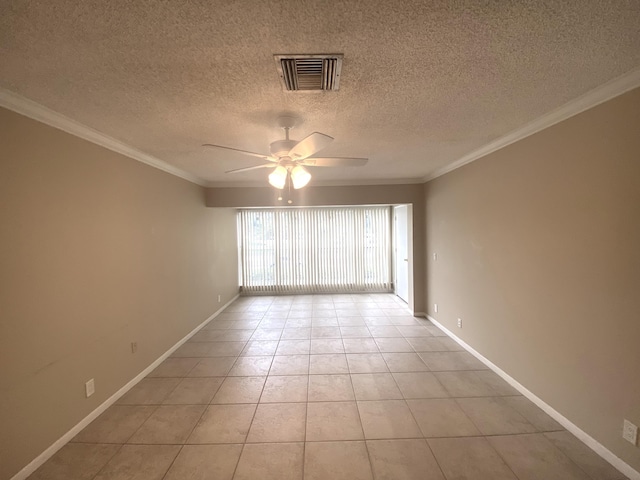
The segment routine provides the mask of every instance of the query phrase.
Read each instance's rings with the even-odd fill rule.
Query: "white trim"
[[[589,447],[596,453],[631,480],[640,480],[640,472],[637,471],[596,440],[573,423],[505,372],[450,331],[431,316],[426,315],[426,318],[448,335],[470,353],[501,377],[513,387],[539,407],[555,420]]]
[[[11,480],[24,480],[43,464],[72,439],[76,435],[109,407],[138,383],[181,346],[208,323],[216,317],[228,306],[240,296],[237,293],[233,298],[185,336],[135,377],[126,384],[73,427],[27,465],[11,478]]]
[[[198,177],[157,158],[145,153],[61,114],[8,90],[0,88],[0,106],[80,138],[153,167],[201,186],[206,186],[206,182]]]
[[[491,142],[464,156],[456,161],[441,168],[423,178],[424,182],[432,180],[516,142],[565,120],[582,112],[614,98],[640,86],[640,67],[601,85],[579,97],[517,129]]]

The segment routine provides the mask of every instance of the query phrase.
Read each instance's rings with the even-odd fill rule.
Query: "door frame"
[[[392,236],[393,242],[392,255],[393,263],[392,267],[394,287],[394,295],[397,283],[396,274],[396,263],[399,260],[396,255],[397,246],[396,245],[396,236],[395,207],[400,206],[407,206],[407,253],[408,263],[407,267],[408,271],[408,301],[407,303],[412,313],[415,313],[414,296],[414,282],[413,233],[413,204],[394,204],[392,210]]]

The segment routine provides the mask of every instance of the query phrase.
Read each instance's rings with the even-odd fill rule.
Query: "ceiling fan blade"
[[[248,171],[265,168],[273,168],[278,166],[272,163],[266,163],[268,164],[264,164],[256,166],[237,169],[232,170],[228,171],[225,171],[225,173],[238,173]]]
[[[275,158],[267,155],[242,150],[224,146],[211,144],[203,144],[202,147],[209,147],[227,150],[232,151],[239,153],[256,157],[274,162],[279,160]]]
[[[329,157],[325,158],[308,158],[297,163],[306,166],[329,167],[355,167],[367,165],[368,159],[366,158],[335,157]]]
[[[333,137],[320,133],[314,132],[299,142],[289,151],[288,155],[294,160],[300,160],[308,157],[319,151],[327,146],[333,141]]]

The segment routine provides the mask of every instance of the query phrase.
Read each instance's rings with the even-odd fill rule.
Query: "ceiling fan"
[[[300,141],[289,139],[289,130],[295,126],[296,119],[292,117],[280,117],[279,126],[285,130],[285,139],[276,141],[270,144],[270,155],[266,155],[219,145],[206,144],[202,146],[232,151],[260,158],[268,162],[254,166],[226,171],[225,173],[238,173],[265,168],[274,168],[268,178],[269,183],[277,189],[283,189],[289,179],[295,190],[307,185],[311,179],[311,175],[305,167],[349,167],[362,166],[367,163],[368,158],[334,157],[310,157],[327,146],[334,140],[331,136],[316,132],[309,135]]]

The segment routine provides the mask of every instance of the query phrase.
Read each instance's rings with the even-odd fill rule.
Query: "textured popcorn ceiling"
[[[291,133],[296,139],[318,130],[336,138],[323,156],[369,156],[366,168],[313,168],[315,182],[389,181],[420,178],[603,83],[640,66],[640,4],[637,0],[531,1],[302,1],[298,0],[190,1],[119,0],[81,1],[4,1],[0,3],[0,85],[214,184],[237,181],[264,184],[268,170],[225,176],[224,170],[257,164],[256,159],[201,148],[204,142],[268,153],[268,144],[282,136],[274,121],[284,111],[299,116],[303,123]],[[282,92],[272,55],[284,53],[344,53],[340,92],[312,93]]]

